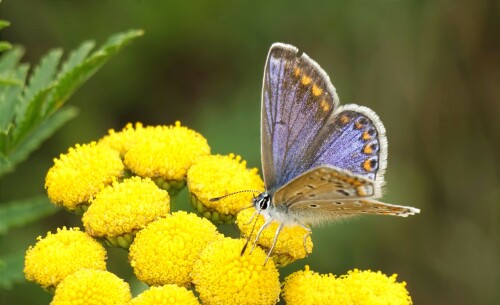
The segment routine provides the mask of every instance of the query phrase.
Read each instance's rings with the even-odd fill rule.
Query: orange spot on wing
[[[365,154],[369,154],[373,153],[372,145],[370,144],[366,144],[363,150],[363,151]]]
[[[367,132],[369,131],[364,131],[362,135],[362,139],[365,140],[369,140],[373,137]]]
[[[362,125],[359,121],[355,123],[355,128],[360,129],[362,129],[364,127],[363,123]]]
[[[363,162],[363,167],[367,172],[371,172],[373,169],[373,168],[372,164],[371,159],[367,159],[367,160]]]
[[[340,122],[345,125],[346,124],[350,122],[350,118],[346,115],[342,115],[340,118]]]
[[[330,106],[327,101],[323,99],[320,103],[320,107],[322,108],[324,112],[328,112],[326,111],[330,110]]]
[[[294,74],[297,78],[300,74],[301,72],[301,69],[297,67],[294,69]]]
[[[311,83],[312,82],[312,78],[308,77],[309,76],[304,75],[301,80],[301,82],[303,85],[307,85]]]
[[[312,92],[314,96],[318,96],[322,94],[323,91],[324,90],[314,84],[312,88]]]

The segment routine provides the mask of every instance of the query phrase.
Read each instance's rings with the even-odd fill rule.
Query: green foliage
[[[24,52],[22,47],[12,47],[8,42],[0,42],[0,52],[6,51],[0,58],[0,177],[12,171],[46,140],[68,121],[77,115],[77,108],[64,105],[75,91],[127,43],[143,34],[142,30],[133,30],[114,35],[100,48],[91,53],[95,45],[92,41],[83,42],[78,48],[71,52],[65,61],[61,63],[63,51],[59,49],[50,50],[30,72],[29,65],[20,62]],[[36,196],[36,197],[0,203],[0,236],[7,234],[8,230],[17,226],[22,226],[56,212],[57,208],[50,204],[46,196]],[[24,252],[8,253],[0,257],[0,289],[10,288],[12,284],[23,280],[23,264]],[[0,29],[9,26],[8,22],[0,20]]]
[[[85,42],[70,54],[65,62],[59,67],[62,56],[62,50],[54,49],[47,54],[34,69],[28,78],[28,66],[19,62],[23,54],[23,50],[17,46],[0,57],[0,176],[12,171],[18,164],[26,159],[42,142],[48,138],[67,121],[76,116],[77,112],[75,108],[64,105],[74,92],[128,42],[142,35],[143,31],[133,30],[112,36],[102,47],[90,54],[94,46],[94,42]]]

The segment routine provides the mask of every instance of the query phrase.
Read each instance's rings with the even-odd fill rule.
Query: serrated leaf
[[[35,197],[12,201],[0,204],[0,234],[6,234],[8,230],[14,227],[21,226],[47,216],[53,214],[58,211],[58,208],[51,204],[49,200],[46,196],[37,196]]]
[[[32,98],[36,94],[41,90],[45,89],[53,80],[59,63],[63,53],[61,49],[54,49],[42,58],[38,66],[36,66],[31,74],[28,84],[25,89],[23,95],[23,99],[27,103],[20,106],[16,114],[22,116]]]
[[[27,108],[22,115],[15,116],[19,121],[16,122],[16,128],[13,133],[12,142],[16,142],[27,134],[37,123],[41,121],[41,111],[46,101],[49,97],[53,91],[54,86],[50,86],[41,90],[29,101],[27,101]]]
[[[17,64],[18,64],[24,53],[24,50],[20,47],[16,47],[11,50],[2,54],[0,58],[0,75],[2,75],[8,73],[15,68]]]
[[[24,269],[24,259],[25,251],[17,251],[10,254],[0,256],[0,260],[4,263],[0,265],[0,289],[11,289],[14,283],[19,283],[25,281],[23,269]]]
[[[20,94],[23,88],[19,86],[2,86],[0,89],[0,130],[6,132],[12,122],[15,112],[16,103],[19,103]],[[11,77],[12,78],[22,82],[25,80],[28,70],[28,65],[20,65],[14,71]]]
[[[98,50],[88,57],[84,62],[70,70],[65,74],[60,77],[58,85],[55,90],[54,95],[52,100],[45,110],[45,113],[50,113],[62,106],[73,93],[80,86],[98,70],[109,59],[120,49],[132,40],[142,35],[144,31],[137,30],[133,30],[128,32],[114,35]]]
[[[15,144],[10,155],[8,155],[10,162],[17,165],[20,162],[25,160],[31,152],[38,148],[41,143],[52,135],[58,129],[68,121],[76,116],[78,112],[77,107],[67,107],[59,110],[58,111],[46,118],[34,129],[33,129],[19,142]],[[5,173],[0,171],[0,176]]]
[[[95,44],[93,41],[89,41],[82,43],[76,50],[72,51],[70,55],[63,65],[61,70],[59,74],[60,76],[66,74],[66,73],[82,63],[93,48],[94,48]]]

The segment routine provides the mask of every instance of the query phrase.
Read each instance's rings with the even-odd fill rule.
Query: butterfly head
[[[260,212],[265,211],[269,209],[271,205],[271,197],[267,192],[263,192],[253,199],[253,204],[256,210]]]

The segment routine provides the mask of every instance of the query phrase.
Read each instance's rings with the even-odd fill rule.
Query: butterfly
[[[279,223],[268,258],[272,251],[282,228],[287,225],[299,225],[311,233],[308,225],[331,221],[344,217],[365,214],[390,215],[406,217],[420,212],[417,208],[389,204],[378,201],[384,183],[384,174],[387,164],[387,141],[383,124],[374,111],[366,107],[353,104],[339,105],[339,98],[328,76],[317,63],[292,45],[275,42],[270,48],[266,62],[264,73],[261,107],[261,155],[265,190],[253,199],[253,204],[258,214],[265,216],[265,222],[256,235],[255,244],[262,232],[273,220]]]

